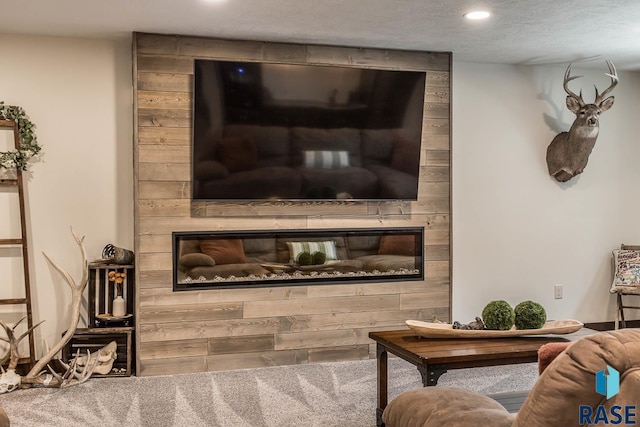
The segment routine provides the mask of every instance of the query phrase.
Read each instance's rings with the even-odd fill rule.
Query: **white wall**
[[[637,114],[635,103],[640,94],[640,73],[622,73],[614,107],[603,115],[600,137],[584,174],[562,186],[546,175],[545,148],[556,133],[547,125],[559,118],[564,131],[573,119],[565,107],[562,86],[563,67],[519,67],[455,62],[453,77],[453,266],[453,314],[455,320],[470,321],[492,299],[505,299],[514,304],[526,298],[544,303],[551,319],[576,318],[585,321],[613,320],[613,298],[608,292],[611,273],[609,252],[623,242],[640,243],[637,213],[640,209],[638,194],[640,146],[635,137]],[[97,259],[106,243],[133,249],[131,40],[112,41],[44,38],[0,35],[0,100],[23,107],[37,126],[37,136],[43,148],[42,160],[32,165],[27,184],[31,259],[35,320],[46,320],[36,337],[40,355],[43,337],[53,344],[67,327],[70,290],[46,262],[41,253],[46,252],[78,279],[81,274],[79,253],[68,227],[83,235],[90,259]],[[20,286],[17,269],[10,264],[10,251],[0,251],[0,298],[12,296]],[[571,84],[583,85],[586,99],[591,99],[594,79],[601,88],[607,84],[600,70],[574,70],[586,77]],[[0,216],[13,224],[1,231],[20,232],[8,194],[0,194]],[[553,284],[564,284],[565,299],[553,300]]]
[[[43,152],[41,161],[31,165],[31,171],[26,176],[29,246],[35,321],[45,320],[35,337],[39,355],[44,352],[43,337],[52,345],[68,327],[69,316],[70,288],[48,264],[41,253],[46,253],[78,280],[82,275],[80,252],[70,232],[70,225],[77,234],[86,236],[85,243],[90,260],[99,258],[103,247],[110,243],[133,250],[133,210],[131,58],[131,40],[112,41],[46,38],[0,35],[0,100],[23,107],[37,127],[36,133]],[[4,237],[20,237],[16,194],[5,191],[0,196],[0,229]],[[22,276],[19,268],[9,268],[10,273],[3,271],[0,275],[0,298],[22,295]],[[9,255],[18,251],[0,250],[0,267],[14,264]],[[19,315],[2,315],[3,320],[14,321]],[[2,310],[7,311],[13,308],[4,306]],[[14,235],[6,236],[7,230]]]
[[[486,303],[495,299],[504,299],[514,305],[527,298],[544,304],[551,319],[575,318],[585,322],[610,321],[614,318],[614,297],[608,292],[611,281],[611,251],[623,243],[640,242],[640,228],[638,224],[640,171],[636,163],[640,157],[640,145],[637,140],[638,100],[640,96],[640,73],[619,72],[620,82],[612,94],[616,97],[614,107],[602,115],[600,134],[584,173],[565,184],[558,183],[548,176],[545,159],[546,147],[559,130],[568,130],[574,117],[566,108],[562,83],[565,67],[533,67],[458,63],[453,65],[453,319],[466,323],[479,314]],[[594,82],[602,90],[610,83],[603,73],[607,68],[603,61],[599,69],[574,69],[573,74],[585,76],[569,85],[577,93],[582,86],[586,102],[592,102]],[[559,300],[553,298],[553,284],[564,284],[564,298]],[[630,318],[639,318],[637,312]]]

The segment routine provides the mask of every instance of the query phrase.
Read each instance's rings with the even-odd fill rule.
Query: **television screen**
[[[425,72],[368,69],[364,68],[208,60],[195,60],[194,68],[193,161],[193,198],[200,200],[305,200],[309,199],[384,200],[417,200],[425,83]]]

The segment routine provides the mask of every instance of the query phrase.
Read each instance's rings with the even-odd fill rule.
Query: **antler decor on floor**
[[[61,361],[61,365],[67,370],[62,374],[55,372],[49,364],[71,339],[76,331],[79,319],[82,296],[88,282],[88,264],[86,252],[84,245],[84,236],[80,238],[71,230],[73,236],[81,251],[83,267],[83,274],[80,282],[76,283],[74,279],[48,256],[42,253],[49,262],[63,277],[70,287],[72,292],[71,311],[69,326],[62,339],[47,352],[24,377],[17,374],[16,369],[20,356],[18,349],[19,342],[30,334],[41,322],[34,326],[18,337],[15,336],[15,328],[21,323],[23,318],[12,327],[10,327],[1,321],[0,324],[7,334],[7,338],[0,337],[2,341],[9,343],[9,348],[7,354],[0,358],[0,365],[9,361],[6,371],[2,370],[0,377],[0,394],[13,391],[18,388],[41,387],[66,387],[83,383],[90,378],[99,365],[102,372],[107,366],[106,373],[110,370],[116,355],[116,343],[112,342],[96,352],[80,356],[79,351],[69,365]],[[46,366],[49,372],[45,371]]]
[[[5,331],[7,335],[7,338],[0,337],[0,340],[9,343],[9,349],[6,355],[0,359],[0,369],[2,369],[2,373],[0,376],[0,393],[4,393],[12,391],[19,387],[21,383],[21,376],[15,372],[20,358],[18,350],[19,343],[26,337],[38,326],[43,322],[40,322],[18,337],[15,336],[15,328],[27,317],[24,317],[10,327],[0,320],[0,325]],[[9,364],[6,371],[1,366],[8,360]]]

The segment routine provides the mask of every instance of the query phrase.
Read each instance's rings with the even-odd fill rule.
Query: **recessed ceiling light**
[[[487,19],[490,15],[490,13],[486,11],[474,11],[466,13],[463,16],[468,19],[474,20],[478,20]]]

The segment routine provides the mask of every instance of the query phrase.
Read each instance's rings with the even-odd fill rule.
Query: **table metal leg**
[[[376,347],[377,365],[377,398],[376,421],[378,427],[384,427],[384,424],[382,420],[382,414],[387,405],[388,393],[388,356],[386,348],[378,342]]]
[[[447,372],[446,365],[418,365],[417,368],[421,375],[422,379],[423,386],[435,386],[440,376],[446,372]]]

